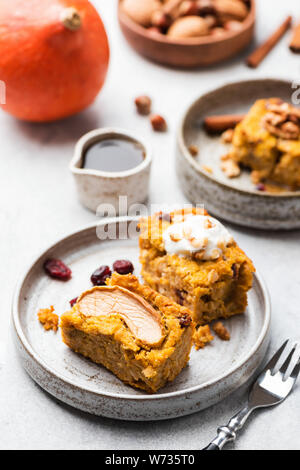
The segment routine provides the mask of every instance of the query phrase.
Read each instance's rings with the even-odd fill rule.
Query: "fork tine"
[[[291,361],[295,352],[297,348],[297,344],[298,343],[294,344],[291,350],[291,351],[283,364],[279,370],[282,374],[285,374],[288,368],[291,363]]]
[[[298,363],[296,366],[295,366],[291,374],[291,377],[296,381],[297,378],[299,374],[300,370],[300,359]]]
[[[281,356],[289,341],[290,340],[286,340],[282,346],[280,348],[273,356],[264,369],[265,371],[269,369],[272,372],[274,368]]]

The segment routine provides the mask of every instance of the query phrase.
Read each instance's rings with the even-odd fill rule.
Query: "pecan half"
[[[281,102],[276,103],[268,103],[266,107],[268,109],[268,113],[263,117],[262,122],[262,126],[271,134],[282,139],[293,140],[299,139],[300,135],[300,110],[294,107],[287,103]]]

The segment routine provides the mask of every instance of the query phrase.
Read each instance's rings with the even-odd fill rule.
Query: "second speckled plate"
[[[282,229],[286,230],[300,228],[300,192],[286,192],[276,194],[258,191],[250,180],[250,174],[243,171],[240,177],[229,180],[220,169],[220,157],[229,152],[229,147],[221,142],[221,138],[209,136],[203,128],[203,121],[206,116],[226,114],[245,114],[257,99],[272,97],[278,97],[290,103],[293,92],[292,83],[288,81],[272,79],[257,79],[259,80],[243,81],[229,84],[201,96],[186,112],[179,130],[177,142],[177,157],[176,164],[178,178],[185,194],[194,204],[204,203],[206,209],[216,216],[237,224],[253,228],[277,230]],[[191,144],[199,146],[199,155],[195,158],[190,155],[188,148]],[[210,167],[214,173],[209,173],[202,168],[206,166]]]
[[[60,332],[45,332],[37,318],[37,313],[40,308],[54,305],[56,312],[60,314],[69,309],[69,301],[90,287],[90,275],[99,265],[106,264],[111,265],[117,259],[130,259],[135,265],[135,274],[139,276],[137,219],[116,219],[109,222],[104,221],[73,233],[61,240],[43,253],[32,264],[18,286],[13,305],[13,320],[16,345],[24,368],[41,387],[60,400],[74,407],[93,414],[117,419],[134,420],[159,420],[173,418],[193,413],[205,408],[221,400],[248,380],[260,364],[265,355],[269,340],[270,306],[267,291],[259,276],[255,275],[253,288],[249,294],[249,305],[245,314],[234,317],[226,322],[231,334],[231,339],[228,343],[215,338],[212,344],[200,351],[193,350],[189,364],[174,381],[162,389],[156,394],[150,395],[127,386],[106,369],[73,352],[62,342]],[[73,274],[72,279],[66,283],[54,280],[45,275],[42,267],[45,260],[52,257],[63,259],[71,267]],[[100,241],[95,230],[116,233],[116,239]],[[129,238],[123,237],[129,232]]]

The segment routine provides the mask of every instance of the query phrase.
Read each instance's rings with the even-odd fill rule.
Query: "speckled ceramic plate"
[[[204,350],[192,351],[190,363],[175,380],[155,395],[149,395],[125,385],[111,373],[105,369],[74,353],[62,343],[60,332],[45,332],[37,319],[37,310],[54,304],[56,312],[61,313],[69,309],[69,300],[75,297],[90,286],[90,275],[101,264],[112,264],[115,259],[126,258],[133,261],[138,275],[138,248],[135,219],[116,219],[117,229],[118,239],[110,241],[100,241],[96,235],[96,229],[112,228],[114,221],[108,223],[104,221],[69,235],[41,255],[31,266],[17,288],[13,304],[13,321],[16,344],[23,366],[35,381],[48,392],[69,405],[93,414],[119,419],[132,420],[158,420],[176,417],[196,412],[219,401],[245,382],[255,371],[261,362],[266,352],[269,337],[270,307],[267,291],[258,275],[254,278],[254,286],[249,295],[249,306],[245,314],[233,318],[226,322],[233,338],[228,342],[223,342],[217,338]],[[66,283],[50,279],[43,273],[43,262],[50,257],[62,258],[73,270],[73,278]],[[122,239],[128,228],[131,234],[130,239]]]
[[[243,81],[226,85],[202,96],[191,106],[185,114],[179,130],[177,142],[177,157],[176,164],[178,177],[185,194],[194,204],[204,203],[207,210],[218,217],[240,225],[261,229],[270,229],[275,230],[300,228],[300,192],[283,192],[275,194],[258,191],[250,180],[250,172],[243,171],[240,177],[229,180],[220,169],[220,157],[229,152],[230,146],[222,143],[220,137],[211,137],[203,130],[203,121],[206,116],[222,114],[241,114],[246,113],[258,98],[279,97],[289,102],[294,92],[291,82],[287,81],[271,79],[257,79],[259,80]],[[199,146],[199,155],[195,158],[190,155],[188,148],[191,144]],[[214,173],[210,174],[204,170],[205,166],[210,167]]]

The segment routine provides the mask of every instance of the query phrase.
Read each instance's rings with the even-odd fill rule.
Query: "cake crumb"
[[[203,349],[207,344],[211,342],[214,338],[211,333],[211,331],[209,325],[204,325],[206,326],[201,326],[196,329],[193,336],[193,342],[196,350]]]
[[[221,137],[222,137],[222,142],[225,143],[232,143],[234,133],[234,129],[226,129],[228,130],[224,131]]]
[[[40,322],[43,326],[46,331],[50,330],[57,331],[58,329],[59,317],[54,312],[54,307],[50,305],[50,308],[40,309],[38,312],[38,318]]]
[[[228,178],[234,178],[239,176],[241,172],[239,165],[233,160],[229,159],[230,158],[224,159],[222,157],[221,169],[225,174]]]
[[[230,339],[230,333],[221,321],[217,321],[213,326],[213,330],[221,340],[225,341],[229,341]]]
[[[211,167],[204,165],[202,167],[203,170],[210,174],[214,173],[213,172],[213,169]]]
[[[188,149],[190,154],[192,155],[190,156],[196,157],[198,155],[199,151],[198,147],[195,145],[190,145]]]

